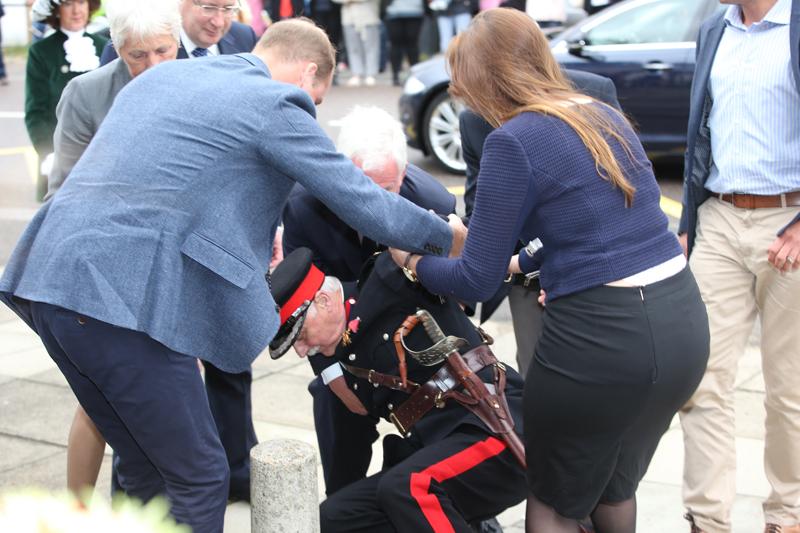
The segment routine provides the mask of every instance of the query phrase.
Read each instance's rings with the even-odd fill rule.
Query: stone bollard
[[[257,445],[251,451],[251,533],[319,533],[319,506],[316,455],[316,449],[310,445],[297,440],[286,439],[268,441]]]

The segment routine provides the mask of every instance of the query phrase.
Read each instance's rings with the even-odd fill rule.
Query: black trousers
[[[387,18],[385,22],[391,47],[390,50],[390,58],[393,75],[396,79],[402,69],[403,56],[408,59],[410,65],[416,64],[419,60],[419,37],[422,21],[422,17],[405,17],[401,18]]]
[[[320,453],[327,496],[329,496],[346,486],[366,477],[372,454],[372,446],[379,436],[376,427],[378,421],[372,417],[359,415],[351,412],[320,379],[316,378],[310,384],[308,389],[312,396],[315,429]]]
[[[395,466],[343,488],[327,499],[320,506],[321,533],[355,532],[372,533],[391,532],[410,533],[452,531],[460,533],[472,533],[469,523],[491,517],[522,501],[527,495],[524,471],[502,441],[474,427],[464,426],[462,429],[437,442],[426,445]]]
[[[229,496],[233,499],[250,501],[250,450],[258,443],[252,420],[252,405],[251,394],[252,374],[251,370],[241,373],[233,374],[225,372],[208,363],[204,363],[205,369],[205,385],[209,404],[230,468],[230,487]]]
[[[332,9],[325,11],[318,10],[314,12],[312,18],[317,25],[324,29],[336,51],[336,62],[344,60],[341,56],[343,51],[342,38],[342,30],[340,8],[337,4],[333,4]]]

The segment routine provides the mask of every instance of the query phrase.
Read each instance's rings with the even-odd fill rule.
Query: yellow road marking
[[[682,203],[665,196],[661,196],[660,203],[661,209],[669,216],[678,219],[680,218],[682,210]],[[448,192],[457,196],[463,196],[464,192],[464,186],[452,186],[447,188]]]
[[[35,184],[38,178],[38,157],[32,146],[23,146],[22,147],[0,148],[0,157],[22,155],[25,159],[28,172],[32,182]],[[676,218],[680,218],[682,208],[681,203],[665,196],[661,196],[660,203],[661,209],[669,216]],[[463,196],[465,190],[464,186],[452,186],[447,188],[448,192],[457,196]]]
[[[663,211],[669,216],[678,219],[680,219],[682,212],[682,203],[662,195],[660,201],[660,206]]]
[[[0,157],[22,155],[25,159],[29,176],[35,185],[38,179],[39,167],[38,156],[32,146],[24,146],[22,147],[0,148]]]

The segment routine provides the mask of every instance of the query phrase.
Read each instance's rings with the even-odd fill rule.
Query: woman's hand
[[[389,247],[389,251],[394,261],[398,266],[402,267],[407,255],[409,254],[409,252]]]
[[[454,214],[448,214],[448,223],[453,233],[453,239],[449,257],[453,258],[461,255],[465,241],[467,237],[467,228],[463,223],[461,218]]]
[[[393,260],[398,266],[411,272],[416,275],[416,267],[418,262],[422,256],[418,254],[415,254],[393,248],[389,248]]]
[[[517,255],[512,256],[509,262],[508,271],[509,274],[520,274],[522,273],[521,269],[519,265],[519,254],[515,254]]]

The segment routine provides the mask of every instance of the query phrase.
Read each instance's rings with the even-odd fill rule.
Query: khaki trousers
[[[683,498],[686,506],[700,528],[709,533],[728,533],[731,529],[730,516],[736,488],[734,388],[738,363],[757,317],[761,320],[761,344],[762,368],[766,389],[766,429],[764,459],[765,472],[772,489],[763,506],[766,522],[788,525],[800,523],[800,271],[782,275],[767,262],[767,249],[776,237],[777,231],[797,215],[799,208],[741,209],[711,197],[699,208],[697,236],[690,263],[708,311],[711,340],[707,371],[695,394],[681,411],[685,450]]]

